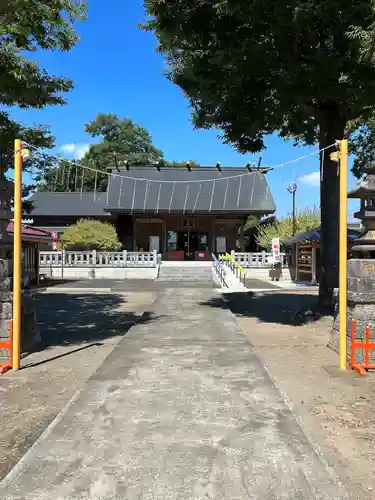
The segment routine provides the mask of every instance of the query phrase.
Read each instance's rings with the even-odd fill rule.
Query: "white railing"
[[[39,268],[64,267],[151,267],[157,267],[157,252],[130,252],[125,250],[118,252],[101,252],[93,250],[94,251],[43,251],[39,252]]]
[[[255,253],[247,252],[233,252],[232,250],[231,254],[234,258],[236,262],[240,265],[245,268],[271,268],[273,264],[273,260],[272,253],[268,252],[253,252]],[[287,257],[284,253],[280,253],[282,267],[287,267]]]

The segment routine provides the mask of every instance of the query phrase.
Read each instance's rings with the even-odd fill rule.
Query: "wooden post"
[[[241,221],[240,226],[240,251],[243,252],[245,251],[244,238],[244,221]]]
[[[165,258],[166,255],[168,250],[168,237],[167,226],[167,222],[164,218],[163,225],[163,240],[161,250],[162,255],[162,259]]]
[[[62,242],[61,247],[61,279],[64,279],[64,271],[65,259],[65,255],[64,246]]]
[[[299,279],[298,262],[299,264],[299,243],[296,244],[295,253],[295,281],[298,281]]]
[[[137,247],[136,249],[137,243],[136,233],[137,229],[137,221],[135,218],[133,221],[133,252],[137,251]]]
[[[211,243],[211,247],[210,251],[215,254],[216,250],[216,221],[214,217],[212,224],[211,225],[211,239],[210,237]]]
[[[311,284],[315,285],[316,283],[316,244],[314,243],[312,243],[312,277]]]

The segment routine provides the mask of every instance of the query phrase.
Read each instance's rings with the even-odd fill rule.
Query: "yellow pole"
[[[340,231],[339,238],[339,309],[340,331],[340,369],[345,370],[347,363],[347,200],[348,178],[348,141],[344,139],[340,141],[340,151],[339,155],[340,163],[339,171],[340,177],[340,222],[339,227]]]
[[[22,147],[21,142],[18,138],[15,142],[14,180],[14,231],[13,262],[14,266],[13,271],[13,353],[12,366],[13,370],[20,370],[20,350],[21,328],[21,283],[22,279],[21,268],[22,246],[22,235],[21,231],[22,213]]]

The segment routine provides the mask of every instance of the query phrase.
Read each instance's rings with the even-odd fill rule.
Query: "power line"
[[[23,141],[23,144],[36,151],[41,155],[50,157],[52,159],[70,164],[85,170],[115,178],[116,177],[123,179],[124,178],[135,181],[135,182],[140,181],[148,183],[162,183],[166,184],[173,183],[171,184],[182,183],[182,184],[189,183],[200,183],[234,179],[245,177],[252,174],[249,171],[244,173],[231,176],[225,176],[211,179],[175,180],[171,180],[151,179],[139,177],[124,176],[117,173],[110,172],[106,172],[86,166],[68,159],[57,156],[47,152],[42,152],[38,147]],[[337,141],[325,147],[311,153],[276,165],[262,168],[274,169],[283,167],[287,165],[301,161],[310,157],[315,156],[337,145]]]

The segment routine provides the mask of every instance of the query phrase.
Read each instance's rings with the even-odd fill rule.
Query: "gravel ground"
[[[338,355],[327,347],[331,332],[332,318],[328,317],[307,325],[296,325],[292,317],[299,308],[309,308],[316,299],[315,293],[281,292],[269,294],[233,294],[227,297],[228,304],[257,353],[268,369],[275,384],[290,403],[291,407],[305,432],[328,459],[330,465],[335,468],[350,492],[353,500],[374,500],[375,493],[375,373],[370,373],[363,379],[352,371],[340,372]]]
[[[151,292],[136,292],[123,294],[57,293],[50,292],[39,295],[39,316],[41,332],[47,348],[29,355],[22,360],[22,369],[18,372],[8,372],[0,377],[0,402],[1,406],[0,419],[0,480],[14,466],[54,418],[104,361],[130,327],[137,321],[152,321],[151,315],[147,311],[156,296]]]

